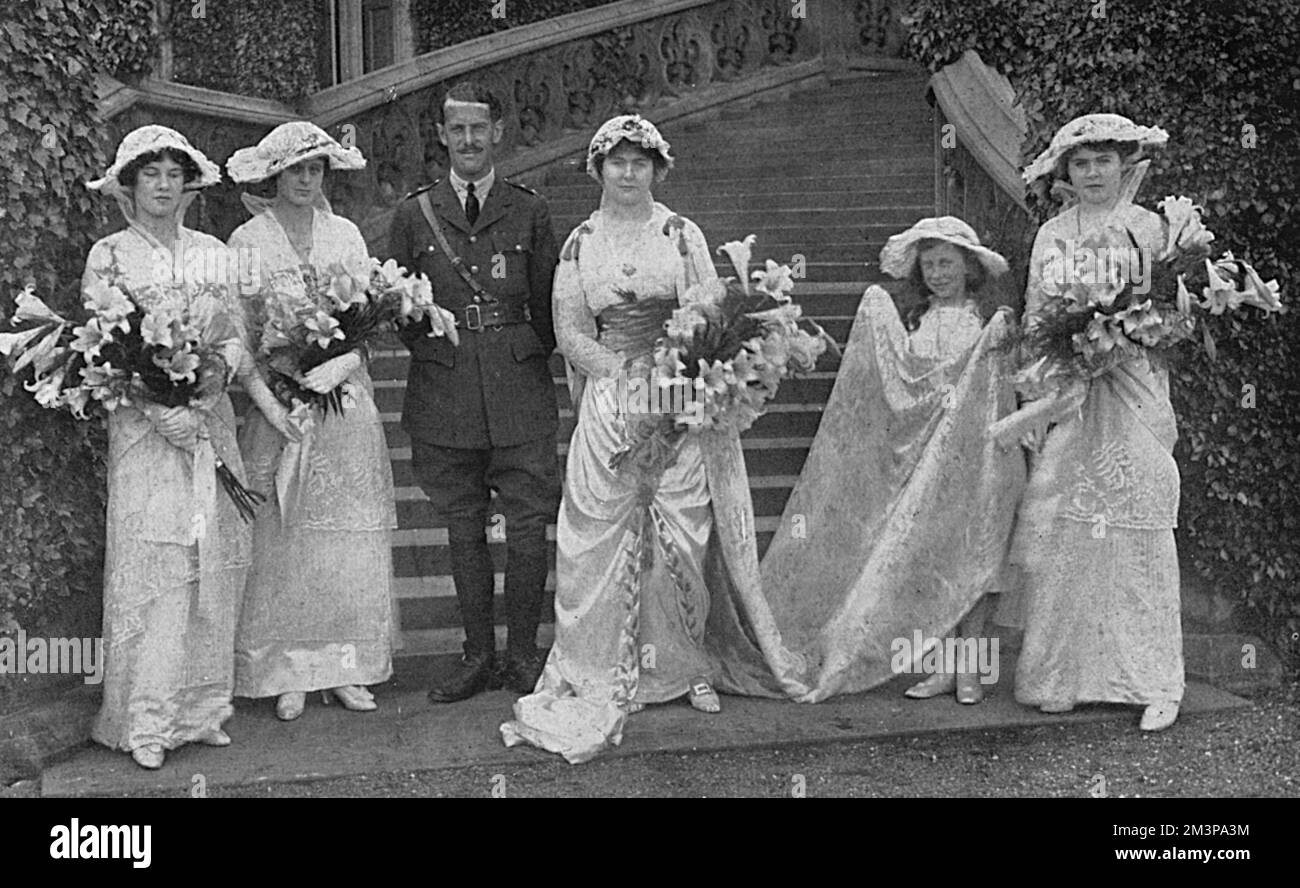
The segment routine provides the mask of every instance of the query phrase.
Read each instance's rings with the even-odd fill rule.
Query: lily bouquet
[[[751,234],[742,241],[731,241],[720,247],[737,271],[737,277],[695,283],[687,288],[680,307],[674,311],[654,349],[649,386],[682,393],[682,397],[660,399],[672,405],[668,412],[652,415],[633,425],[623,446],[609,460],[611,469],[629,468],[655,478],[675,462],[676,446],[684,435],[709,430],[745,431],[765,412],[767,403],[776,395],[781,381],[794,373],[811,371],[827,348],[839,352],[834,342],[818,324],[802,317],[802,308],[791,299],[792,269],[767,259],[764,269],[748,274],[751,251],[756,238]]]
[[[413,276],[391,259],[382,263],[372,257],[365,269],[350,269],[337,262],[320,274],[311,265],[291,274],[289,285],[275,298],[266,300],[267,315],[258,349],[259,362],[268,370],[267,386],[286,407],[306,406],[341,413],[349,399],[346,381],[324,395],[302,385],[302,375],[331,359],[367,345],[397,324],[429,318],[435,335],[445,335],[457,343],[454,316],[434,303],[431,286],[424,275]],[[272,278],[272,288],[283,277]]]
[[[19,294],[11,324],[18,332],[0,333],[0,353],[9,358],[15,376],[31,366],[34,378],[24,386],[44,408],[67,408],[79,419],[88,419],[87,409],[98,406],[109,413],[121,406],[135,406],[154,420],[167,408],[182,406],[201,409],[212,405],[228,384],[242,347],[238,328],[229,320],[215,287],[203,287],[183,304],[163,300],[157,308],[144,312],[126,288],[100,280],[85,289],[82,318],[68,319],[55,312],[28,287]],[[216,476],[244,519],[249,521],[264,495],[246,488],[220,458],[215,458]]]
[[[1277,281],[1264,282],[1252,266],[1227,251],[1216,257],[1211,247],[1214,236],[1203,224],[1199,208],[1189,198],[1168,196],[1158,204],[1164,235],[1161,251],[1153,257],[1142,250],[1130,231],[1110,230],[1074,245],[1060,240],[1043,266],[1043,290],[1052,298],[1034,316],[1023,342],[1031,362],[1015,378],[1019,391],[1037,401],[994,425],[992,432],[1004,444],[1035,430],[1040,432],[1081,404],[1087,382],[1126,360],[1145,354],[1157,360],[1185,341],[1193,338],[1202,315],[1220,315],[1249,305],[1268,313],[1282,310]],[[1201,324],[1203,345],[1212,359],[1217,351],[1208,329]]]
[[[1055,372],[1090,378],[1121,360],[1147,351],[1159,354],[1194,336],[1198,313],[1220,314],[1248,305],[1270,312],[1280,310],[1277,281],[1263,282],[1252,266],[1227,252],[1212,259],[1210,245],[1215,236],[1201,223],[1200,210],[1189,198],[1169,196],[1159,204],[1165,236],[1163,249],[1158,256],[1145,256],[1131,233],[1112,231],[1083,241],[1074,249],[1062,240],[1044,268],[1044,290],[1055,298],[1040,311],[1027,339],[1028,349],[1042,362],[1053,364]],[[1214,356],[1213,339],[1204,331],[1205,348]]]

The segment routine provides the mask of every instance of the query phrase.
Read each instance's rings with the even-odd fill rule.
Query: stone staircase
[[[851,79],[779,99],[723,108],[705,119],[662,126],[678,163],[665,182],[655,187],[656,199],[697,222],[711,246],[756,233],[755,259],[791,263],[803,256],[807,276],[796,285],[795,298],[841,345],[846,341],[860,296],[869,283],[886,283],[875,264],[885,238],[933,212],[932,118],[924,97],[926,80],[915,74],[889,74]],[[405,654],[459,653],[462,636],[450,570],[447,536],[411,475],[409,440],[399,425],[408,358],[401,350],[375,354],[372,368],[393,462],[399,524],[394,540],[394,568]],[[772,407],[742,438],[754,498],[760,555],[766,548],[806,457],[835,377],[835,361],[824,360],[818,371],[785,383]],[[539,190],[550,202],[557,239],[561,240],[599,204],[599,186],[584,173],[585,158],[573,158],[551,173]],[[575,423],[560,357],[551,362],[561,413],[557,448],[563,458]],[[496,518],[487,530],[501,592],[507,528]],[[734,274],[725,257],[718,256],[719,275]],[[549,616],[540,641],[551,641]],[[545,613],[551,614],[552,571]],[[498,601],[498,621],[504,620],[504,606]]]

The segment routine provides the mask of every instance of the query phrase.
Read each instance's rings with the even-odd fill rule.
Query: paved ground
[[[1300,704],[1295,686],[1269,692],[1252,703],[1202,684],[1190,685],[1179,724],[1161,735],[1145,735],[1137,730],[1137,708],[1093,705],[1066,715],[1048,716],[1015,704],[1007,687],[996,688],[982,706],[962,707],[950,699],[911,701],[900,696],[907,678],[875,691],[814,705],[727,697],[721,717],[701,715],[683,703],[652,707],[631,719],[622,748],[577,768],[535,749],[503,747],[496,727],[510,715],[511,695],[499,691],[453,706],[431,707],[422,696],[430,678],[428,662],[406,660],[394,682],[377,689],[378,713],[352,713],[312,700],[305,715],[293,724],[276,721],[269,702],[241,701],[228,729],[236,745],[223,751],[194,745],[174,752],[161,772],[139,770],[127,756],[94,746],[47,770],[40,783],[14,786],[8,795],[87,796],[178,796],[202,786],[209,796],[523,796],[684,795],[697,796],[864,795],[887,796],[1005,795],[1300,795]]]

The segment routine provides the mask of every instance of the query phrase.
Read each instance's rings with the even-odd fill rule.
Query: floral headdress
[[[980,244],[977,234],[967,223],[954,216],[924,218],[905,231],[890,237],[880,253],[880,267],[884,272],[897,279],[906,279],[912,272],[918,259],[919,243],[928,240],[936,240],[955,245],[973,255],[983,266],[991,276],[1000,276],[1008,271],[1008,263],[1000,254]]]
[[[600,182],[595,162],[597,157],[607,156],[619,142],[626,140],[659,154],[670,169],[674,164],[674,159],[669,152],[670,146],[653,124],[639,115],[633,114],[614,117],[607,121],[598,129],[589,146],[586,167],[588,174]]]
[[[220,168],[197,149],[179,132],[161,125],[148,125],[136,129],[127,134],[117,148],[115,159],[103,176],[87,183],[89,189],[114,194],[121,188],[117,178],[125,167],[140,156],[168,148],[176,150],[190,157],[198,167],[200,174],[199,179],[188,187],[201,188],[217,184],[221,179]]]
[[[264,181],[300,162],[319,157],[326,157],[332,170],[358,170],[365,167],[366,161],[358,148],[345,148],[319,127],[307,121],[294,121],[279,125],[269,133],[255,146],[238,149],[226,163],[226,170],[234,181],[242,183]]]

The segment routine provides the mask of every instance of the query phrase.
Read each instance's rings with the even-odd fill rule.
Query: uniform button
[[[470,267],[471,274],[472,273],[476,274],[479,272],[479,268],[476,264]]]
[[[427,248],[428,253],[429,252],[434,252],[435,248],[435,246],[430,244]]]
[[[469,237],[469,242],[472,243],[476,243],[477,238],[474,234]]]
[[[481,297],[477,295],[473,297],[475,303],[479,303],[482,302]]]
[[[522,247],[521,243],[516,245],[516,250],[518,251],[522,251]]]

